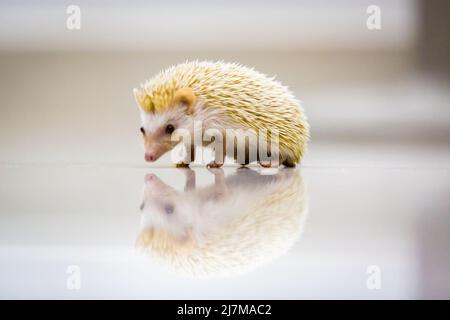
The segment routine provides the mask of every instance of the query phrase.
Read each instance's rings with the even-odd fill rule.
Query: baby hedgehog
[[[224,150],[216,153],[216,158],[208,166],[219,167],[223,164],[225,155],[239,159],[235,140],[230,154],[226,140],[226,131],[231,129],[237,132],[254,132],[260,140],[262,135],[271,143],[276,143],[278,154],[272,155],[270,147],[267,154],[272,161],[266,161],[259,158],[259,150],[257,157],[251,157],[249,150],[258,147],[252,139],[245,140],[245,160],[240,164],[247,164],[256,160],[263,166],[268,167],[273,165],[274,159],[285,166],[292,167],[299,163],[304,154],[309,135],[309,127],[299,102],[287,88],[276,81],[252,69],[234,63],[193,61],[175,65],[161,72],[133,91],[140,110],[141,120],[140,130],[144,136],[145,161],[156,161],[160,156],[173,149],[180,142],[172,140],[172,133],[177,129],[184,129],[194,137],[194,123],[201,123],[202,136],[210,128],[223,135]],[[198,143],[193,139],[184,145],[188,148],[185,159],[176,165],[180,167],[189,165],[194,159],[195,145],[209,146],[213,140],[202,137]],[[271,139],[271,132],[278,132],[278,139]]]

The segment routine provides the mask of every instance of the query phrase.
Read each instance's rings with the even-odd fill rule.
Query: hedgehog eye
[[[165,212],[168,214],[172,214],[174,211],[174,206],[171,204],[166,204],[164,207]]]
[[[165,132],[168,134],[172,134],[175,129],[173,125],[172,124],[168,124],[165,129]]]
[[[144,136],[145,134],[145,129],[142,127],[140,127],[140,131]]]

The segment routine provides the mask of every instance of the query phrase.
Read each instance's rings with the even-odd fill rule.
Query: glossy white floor
[[[212,173],[203,168],[195,168],[191,171],[171,168],[130,168],[117,166],[37,165],[5,165],[1,167],[0,281],[2,298],[341,298],[395,298],[448,297],[450,271],[449,264],[449,220],[448,183],[450,176],[449,167],[400,167],[366,166],[308,167],[292,170],[282,170],[275,176],[260,176],[256,167],[247,170],[227,167],[223,178],[220,171]],[[80,290],[71,290],[73,277],[80,271]],[[382,286],[373,290],[374,282]],[[152,228],[167,232],[151,232]],[[380,279],[373,282],[379,272]]]

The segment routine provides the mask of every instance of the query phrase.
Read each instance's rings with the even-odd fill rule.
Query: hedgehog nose
[[[145,156],[144,157],[146,161],[151,162],[155,161],[155,155],[151,153],[145,153]]]

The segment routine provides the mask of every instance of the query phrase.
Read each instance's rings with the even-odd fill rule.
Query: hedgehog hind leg
[[[284,152],[286,153],[281,153],[280,160],[281,164],[285,166],[286,167],[291,167],[289,168],[295,167],[298,162],[294,154],[288,153]]]
[[[270,151],[270,146],[269,144],[269,149],[261,154],[265,156],[261,158],[259,151],[258,149],[257,162],[261,167],[266,168],[278,167],[279,165],[279,157],[278,153],[274,153],[271,149]]]
[[[296,161],[295,163],[292,159],[288,158],[286,160],[285,158],[282,162],[282,163],[285,167],[289,167],[291,168],[296,167]]]

